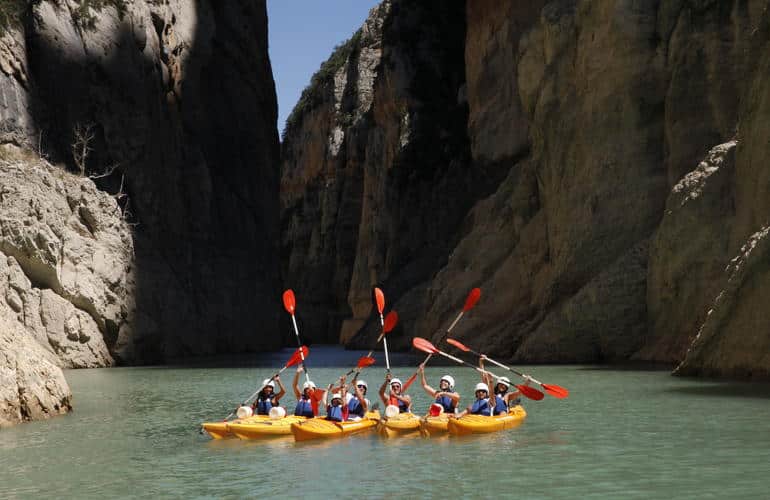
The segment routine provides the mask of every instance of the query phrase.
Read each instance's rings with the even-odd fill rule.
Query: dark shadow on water
[[[155,366],[152,368],[169,368],[173,369],[186,368],[217,368],[282,367],[296,350],[292,348],[286,348],[275,352],[271,352],[176,359],[169,360],[169,364]],[[347,366],[354,367],[359,358],[366,355],[369,351],[345,350],[338,346],[330,345],[315,345],[309,347],[310,353],[307,362],[308,369]],[[400,368],[407,367],[411,370],[424,360],[421,354],[405,353],[389,353],[391,368]],[[385,361],[383,352],[376,352],[372,355],[377,360],[372,369],[385,369]]]
[[[675,368],[676,364],[647,362],[629,362],[624,363],[601,365],[595,365],[579,367],[577,370],[582,371],[661,371],[666,371],[670,372]]]
[[[704,381],[700,379],[689,379],[689,380],[703,383],[704,385],[695,386],[679,387],[664,389],[662,392],[673,394],[715,397],[770,399],[770,383],[742,382],[734,382],[716,383],[712,381]]]

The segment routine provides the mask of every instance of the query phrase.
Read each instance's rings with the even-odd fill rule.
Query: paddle
[[[383,328],[383,330],[377,339],[375,346],[383,339],[385,335],[394,329],[398,321],[398,316],[396,311],[390,311],[385,318]],[[348,371],[345,376],[351,375],[354,371],[358,371],[375,363],[375,360],[372,356],[374,349],[373,349],[365,356],[360,358],[356,367]]]
[[[292,355],[284,366],[269,379],[270,382],[277,377],[285,370],[303,360],[309,355],[309,349],[305,346],[300,346]],[[264,387],[261,387],[247,399],[238,407],[247,405],[249,401],[255,397]],[[237,407],[236,410],[227,415],[222,421],[227,421],[237,411]]]
[[[449,338],[447,342],[463,351],[475,354],[500,367],[510,371],[524,378],[532,381],[538,384],[549,394],[557,398],[567,398],[570,392],[566,389],[557,385],[549,384],[544,384],[527,375],[525,375],[510,367],[496,361],[479,352],[473,350],[456,340]],[[521,386],[516,386],[520,388]]]
[[[282,296],[284,306],[287,312],[291,315],[293,326],[297,341],[300,347],[301,343],[295,316],[296,302],[294,293],[292,289],[287,289]],[[306,381],[310,381],[309,374],[306,367],[304,355],[300,351],[301,357],[301,362],[305,375]],[[316,388],[314,391],[314,395],[319,399],[320,399],[323,389]]]
[[[439,341],[440,342],[449,335],[452,330],[466,312],[473,308],[478,301],[481,295],[481,291],[480,288],[474,288],[469,292],[462,309],[458,315],[448,328],[443,336]],[[402,390],[405,391],[415,380],[420,370],[417,370],[406,382]],[[431,359],[432,355],[430,353],[421,364],[424,365]]]
[[[384,294],[380,288],[375,287],[374,291],[377,307],[380,317],[382,329],[384,333],[384,320],[383,313],[385,305],[385,299]],[[388,373],[390,372],[389,357],[388,353],[387,340],[383,335],[379,336],[383,339],[383,344],[384,348],[386,363],[386,370]]]
[[[499,378],[494,373],[490,372],[444,352],[439,350],[435,346],[425,339],[418,337],[413,337],[413,346],[418,349],[430,354],[439,354],[458,363],[471,367],[483,374],[487,374],[495,378]],[[544,394],[536,389],[524,385],[520,386],[515,386],[527,397],[534,400],[540,400],[544,398]]]

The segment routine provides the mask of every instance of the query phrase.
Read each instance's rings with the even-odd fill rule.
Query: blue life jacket
[[[258,415],[269,415],[270,410],[273,406],[271,398],[262,399],[261,397],[257,399],[256,409]]]
[[[294,416],[302,416],[310,418],[314,418],[314,415],[310,398],[309,398],[304,395],[302,395],[298,401],[295,409]]]
[[[497,394],[499,395],[495,395],[496,403],[494,410],[494,415],[506,414],[508,410],[507,404],[501,395]]]
[[[405,402],[401,400],[397,400],[398,402],[399,413],[408,413],[409,411],[409,405]]]
[[[489,398],[479,400],[477,399],[473,404],[470,413],[479,415],[490,416],[490,411]]]
[[[452,398],[446,396],[442,396],[435,399],[435,403],[440,404],[443,408],[445,413],[455,413],[455,406]]]
[[[343,421],[343,410],[342,405],[339,406],[327,405],[327,415],[326,419],[339,422]]]
[[[349,415],[355,415],[363,418],[365,413],[364,409],[357,397],[352,397],[348,403],[348,409]]]

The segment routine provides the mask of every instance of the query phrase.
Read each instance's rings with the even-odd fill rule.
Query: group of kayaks
[[[247,440],[262,439],[278,436],[293,436],[295,441],[302,441],[339,438],[368,431],[376,431],[380,436],[390,438],[413,435],[420,435],[424,437],[442,435],[464,435],[495,432],[513,428],[521,424],[528,415],[521,405],[510,408],[509,413],[495,416],[468,415],[458,418],[445,414],[434,416],[421,416],[411,413],[400,413],[391,417],[381,416],[378,410],[368,412],[361,419],[338,422],[321,417],[311,418],[295,416],[286,416],[275,418],[264,415],[258,415],[226,422],[211,422],[203,424],[203,429],[214,439],[238,438]]]
[[[329,392],[317,388],[309,379],[305,363],[309,350],[301,344],[295,316],[296,303],[293,291],[288,289],[283,295],[284,308],[291,316],[299,348],[281,370],[262,383],[260,391],[251,395],[235,412],[238,418],[228,421],[230,415],[220,422],[204,422],[201,429],[215,439],[238,438],[246,440],[262,439],[278,436],[293,436],[295,441],[331,439],[372,431],[386,438],[419,435],[424,437],[446,435],[456,436],[497,432],[517,427],[525,420],[527,413],[517,401],[496,409],[493,416],[492,407],[497,406],[487,383],[479,383],[476,388],[477,398],[490,398],[484,405],[475,404],[467,410],[456,415],[450,406],[447,414],[434,402],[428,415],[420,416],[411,412],[410,405],[401,408],[406,397],[400,397],[401,383],[398,379],[390,379],[387,343],[384,336],[394,328],[398,318],[394,310],[383,317],[384,295],[379,288],[374,288],[375,296],[383,330],[376,342],[383,341],[388,375],[385,379],[391,382],[391,387],[399,390],[395,399],[386,400],[383,386],[379,395],[388,405],[383,416],[375,407],[366,412],[367,403],[357,416],[340,418],[340,413],[329,413],[333,406],[337,411],[344,398],[344,377],[341,377],[342,392],[331,394],[331,405],[327,407],[327,417],[318,416],[318,398],[312,396],[314,392],[324,393],[324,405]],[[444,335],[448,343],[462,351],[479,355],[479,368],[440,350],[424,338],[414,337],[412,345],[429,355],[420,366],[420,374],[431,356],[437,354],[479,371],[485,381],[497,376],[483,368],[483,359],[524,378],[524,385],[514,385],[522,396],[535,400],[543,399],[544,393],[528,384],[536,383],[547,393],[557,398],[566,398],[569,392],[561,387],[540,382],[467,347],[458,341],[447,337],[462,316],[474,306],[482,293],[475,287],[469,294],[461,311]],[[296,364],[301,364],[302,369],[298,369],[293,386],[297,396],[308,408],[311,402],[315,405],[312,413],[307,409],[307,416],[300,416],[299,404],[295,415],[288,416],[281,406],[258,408],[258,404],[245,406],[255,395],[259,404],[266,401],[263,393],[278,380],[281,372]],[[372,349],[348,374],[355,371],[354,382],[362,369],[373,364]],[[306,381],[300,394],[297,384],[297,378],[302,370],[305,374]],[[424,385],[426,391],[437,396],[437,404],[445,392],[439,393]],[[512,385],[506,377],[498,377],[498,382],[504,381],[502,388]],[[404,392],[415,379],[416,372],[403,386]],[[474,409],[484,407],[488,408],[486,415]],[[363,396],[358,392],[357,396],[363,404]],[[252,409],[258,409],[257,415],[252,415]]]

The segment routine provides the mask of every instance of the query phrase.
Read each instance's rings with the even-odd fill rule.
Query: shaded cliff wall
[[[469,169],[469,144],[465,132],[467,116],[463,50],[464,42],[464,6],[462,2],[428,2],[386,1],[372,11],[361,31],[326,62],[288,121],[283,146],[281,192],[285,281],[307,305],[301,312],[310,338],[328,342],[347,341],[364,326],[372,311],[371,286],[379,284],[390,298],[409,292],[418,294],[432,274],[445,262],[454,242],[456,227],[472,203],[489,190],[500,173]]]
[[[136,265],[135,284],[136,314],[128,321],[106,323],[102,331],[113,355],[125,363],[148,362],[181,356],[274,348],[280,344],[277,335],[279,278],[275,244],[278,234],[278,139],[275,129],[277,106],[267,47],[267,12],[263,2],[197,0],[160,2],[108,2],[95,11],[73,1],[36,1],[22,17],[21,54],[15,60],[25,73],[3,94],[14,98],[3,115],[5,139],[38,149],[52,160],[92,175],[113,172],[96,180],[101,188],[113,193],[122,188],[121,206],[133,228]],[[92,136],[86,161],[80,163],[72,152],[78,129]],[[11,63],[6,74],[20,71]]]
[[[679,372],[765,376],[768,362],[749,352],[767,341],[765,333],[755,333],[748,344],[747,328],[766,333],[762,317],[763,229],[766,224],[766,89],[767,1],[563,1],[547,2],[466,2],[464,55],[465,83],[459,93],[468,103],[466,138],[470,153],[464,190],[478,194],[489,188],[473,183],[483,178],[496,185],[487,197],[472,204],[462,221],[446,226],[447,260],[430,267],[416,256],[431,247],[420,239],[409,241],[419,251],[403,254],[430,277],[427,281],[385,289],[397,310],[407,312],[391,343],[405,348],[412,334],[439,339],[441,328],[455,315],[470,287],[481,286],[484,296],[456,333],[489,351],[520,361],[587,362],[630,359],[679,362],[700,330],[701,334]],[[297,210],[284,221],[284,246],[293,248],[288,275],[312,274],[306,264],[339,257],[354,268],[326,281],[319,305],[334,302],[337,314],[357,318],[339,330],[345,342],[370,313],[369,287],[384,282],[380,267],[369,266],[368,283],[361,263],[387,262],[398,246],[376,217],[370,222],[363,207],[379,197],[358,198],[359,185],[387,183],[391,170],[347,171],[358,184],[350,191],[333,191],[334,212],[315,201],[322,192],[300,182],[289,199],[282,193],[284,214]],[[297,158],[310,151],[299,142],[312,137],[319,159],[337,136],[330,96],[314,117],[329,126],[319,136],[288,129],[289,155],[284,148],[282,190]],[[346,241],[345,247],[316,243],[330,220],[348,220],[349,227],[336,226],[335,241]],[[411,184],[399,186],[398,208],[411,207],[425,193],[411,190]],[[370,149],[369,161],[382,167],[392,164],[388,149]],[[393,130],[404,121],[395,114],[382,114],[381,130]],[[398,101],[398,94],[374,95],[374,109]],[[348,345],[367,345],[370,335],[362,330]],[[351,86],[349,73],[334,82]],[[744,360],[731,366],[731,351]],[[332,338],[337,330],[335,323],[326,326]],[[395,273],[385,285],[400,283]],[[426,215],[411,209],[413,220]],[[377,205],[378,214],[394,208]],[[423,171],[412,165],[414,179]]]

